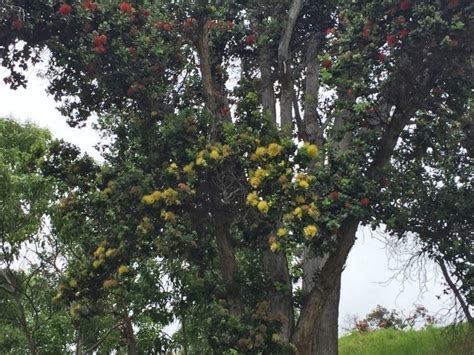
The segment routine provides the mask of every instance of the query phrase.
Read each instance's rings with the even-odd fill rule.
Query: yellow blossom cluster
[[[317,146],[313,144],[308,143],[304,143],[303,148],[306,152],[306,154],[312,158],[314,158],[318,156],[319,154],[319,150]]]
[[[246,201],[247,204],[257,208],[260,212],[264,214],[268,213],[269,209],[269,203],[265,201],[260,199],[258,196],[256,191],[252,191],[254,192],[250,192],[247,196]]]
[[[257,170],[252,173],[249,181],[250,185],[255,188],[259,186],[262,182],[264,178],[268,177],[270,175],[270,171],[266,169],[258,167]]]
[[[141,220],[143,221],[137,226],[137,231],[142,234],[145,235],[149,233],[149,232],[153,230],[153,224],[149,217],[145,217]]]
[[[160,200],[163,199],[167,205],[175,205],[181,203],[178,199],[178,192],[172,188],[168,188],[163,191],[155,191],[151,194],[145,195],[142,198],[142,202],[146,205],[151,205]]]
[[[128,266],[124,265],[120,265],[120,266],[117,271],[119,275],[121,275],[125,274],[129,272],[129,270]]]
[[[206,149],[199,151],[196,157],[195,161],[195,165],[203,167],[207,166],[207,158],[214,161],[218,161],[229,156],[231,151],[229,146],[227,145],[216,144],[210,146]],[[186,170],[190,170],[189,166]]]
[[[171,174],[176,174],[174,175],[178,174],[178,171],[179,169],[177,164],[173,162],[173,163],[170,164],[167,169],[167,172]]]
[[[310,185],[311,178],[307,175],[303,173],[298,173],[296,177],[296,182],[298,186],[304,189],[308,189]]]
[[[251,156],[251,160],[258,160],[263,158],[268,155],[270,157],[274,157],[279,156],[283,149],[283,147],[277,143],[270,143],[269,145],[265,147],[263,146],[257,147],[255,151]]]
[[[317,226],[310,224],[312,225],[305,226],[303,232],[304,230],[304,235],[306,239],[313,239],[316,235],[318,231],[318,230]]]
[[[174,213],[170,211],[168,211],[162,210],[161,215],[165,221],[172,223],[175,223],[176,221],[176,217]]]

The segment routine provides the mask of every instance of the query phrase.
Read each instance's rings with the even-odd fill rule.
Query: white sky
[[[358,235],[358,239],[349,257],[346,268],[343,274],[340,309],[340,327],[346,327],[348,315],[364,316],[379,304],[391,309],[401,310],[407,313],[414,308],[413,304],[422,304],[432,313],[438,312],[442,315],[450,304],[446,297],[438,300],[436,296],[442,295],[441,274],[435,271],[433,266],[429,267],[427,272],[426,291],[421,294],[419,282],[410,280],[397,280],[385,285],[381,284],[394,276],[394,272],[390,269],[389,260],[383,243],[371,236],[370,229],[360,229]],[[48,128],[55,137],[63,139],[76,145],[98,160],[100,155],[93,147],[100,139],[98,134],[88,126],[81,129],[71,128],[67,125],[64,117],[55,109],[56,105],[53,99],[45,93],[47,81],[36,76],[34,72],[30,72],[28,89],[11,90],[2,82],[7,73],[0,67],[0,117],[12,117],[21,121],[29,120],[42,127]]]

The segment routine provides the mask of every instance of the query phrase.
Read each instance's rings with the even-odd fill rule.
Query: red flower
[[[61,14],[65,16],[67,16],[71,14],[72,10],[72,6],[68,4],[65,4],[61,5],[58,11]]]
[[[133,56],[135,56],[137,53],[137,49],[134,47],[129,47],[128,50],[129,54]]]
[[[383,53],[379,53],[378,56],[378,60],[383,63],[384,61],[385,63],[385,55]]]
[[[97,4],[93,3],[92,0],[85,0],[83,4],[83,6],[86,10],[93,11],[97,9],[98,8]]]
[[[234,26],[234,22],[230,20],[227,20],[226,22],[227,28],[228,30],[232,30]]]
[[[325,59],[327,60],[324,60],[322,64],[323,64],[323,67],[327,68],[325,69],[329,69],[331,68],[333,63],[332,62],[330,59]]]
[[[127,96],[132,97],[134,95],[135,91],[136,90],[132,87],[129,87],[127,91]]]
[[[94,37],[93,43],[95,47],[104,46],[107,44],[107,36],[104,34],[100,35],[98,35]]]
[[[183,24],[185,28],[190,28],[194,25],[195,19],[193,18],[189,18],[185,19]]]
[[[389,46],[394,46],[398,41],[397,37],[394,35],[388,35],[386,41]]]
[[[122,12],[131,13],[133,10],[133,8],[131,4],[126,2],[122,2],[121,4],[120,2],[119,8]]]
[[[151,14],[152,13],[148,10],[143,10],[143,11],[142,13],[144,17],[149,17]]]
[[[405,11],[409,9],[411,4],[409,0],[402,0],[400,4],[400,9],[403,11]]]
[[[12,23],[11,28],[17,30],[21,30],[24,26],[24,22],[19,19],[15,19]]]
[[[107,50],[105,46],[101,45],[94,47],[93,51],[94,50],[97,54],[102,54],[106,53]]]
[[[252,34],[248,35],[245,39],[245,43],[250,46],[254,45],[256,42],[256,36],[255,34]]]
[[[403,39],[407,37],[409,33],[409,30],[405,29],[402,29],[399,34],[400,39]]]
[[[360,205],[364,207],[367,207],[368,206],[370,202],[368,198],[362,198],[360,201]]]
[[[329,194],[329,199],[334,200],[332,201],[337,201],[339,198],[339,193],[338,191],[334,191]]]

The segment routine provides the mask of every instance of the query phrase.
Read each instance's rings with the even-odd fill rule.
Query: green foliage
[[[339,351],[341,355],[397,355],[401,354],[414,355],[452,355],[469,354],[472,349],[473,343],[473,331],[467,324],[453,328],[438,328],[430,327],[419,331],[413,330],[406,331],[391,329],[383,329],[368,333],[361,333],[355,332],[349,335],[344,336],[339,339]]]

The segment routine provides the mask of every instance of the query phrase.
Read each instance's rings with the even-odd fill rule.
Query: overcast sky
[[[361,228],[358,233],[358,239],[349,257],[342,279],[342,288],[340,308],[340,327],[346,326],[348,316],[355,315],[362,317],[372,310],[379,304],[391,309],[393,308],[407,312],[413,309],[413,304],[423,304],[430,312],[443,314],[450,304],[450,300],[445,297],[438,300],[437,296],[442,294],[442,278],[440,273],[435,270],[433,266],[429,266],[426,275],[427,279],[424,285],[405,277],[400,277],[388,284],[385,283],[396,274],[391,268],[397,266],[389,256],[383,243],[372,236],[370,230]],[[100,141],[99,135],[89,126],[81,129],[71,128],[67,125],[64,117],[55,109],[56,105],[53,99],[44,92],[47,86],[46,80],[38,78],[33,71],[29,75],[29,84],[27,89],[10,90],[1,79],[6,76],[5,70],[0,67],[0,117],[11,117],[21,121],[29,120],[50,130],[54,136],[75,144],[98,160],[100,156],[93,146]],[[423,279],[424,275],[415,272],[413,279]],[[425,286],[425,292],[421,293],[421,286]]]

